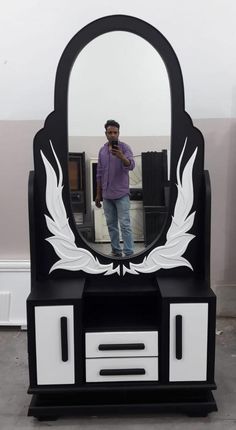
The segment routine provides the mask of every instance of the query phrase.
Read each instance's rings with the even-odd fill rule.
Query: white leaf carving
[[[63,181],[62,170],[51,141],[50,144],[58,167],[59,175],[59,180],[52,166],[42,152],[41,153],[46,172],[46,204],[50,217],[45,215],[46,222],[48,230],[54,235],[46,239],[53,247],[56,253],[60,259],[51,267],[50,272],[59,269],[74,271],[82,270],[87,273],[92,274],[98,274],[111,275],[115,273],[120,274],[120,266],[114,267],[113,263],[104,265],[89,251],[83,248],[78,248],[76,244],[74,235],[70,227],[62,197]],[[194,223],[195,212],[189,214],[192,208],[194,195],[193,190],[192,171],[197,152],[197,147],[183,170],[182,181],[180,179],[180,168],[187,141],[187,137],[177,165],[177,187],[178,193],[172,221],[166,236],[166,244],[155,248],[144,258],[142,263],[138,264],[130,262],[129,267],[123,266],[123,274],[128,273],[136,275],[143,273],[152,273],[162,269],[169,269],[181,266],[186,266],[192,269],[191,264],[182,256],[187,248],[189,243],[195,236],[188,233]]]
[[[51,140],[50,143],[58,168],[59,174],[59,181],[52,166],[44,155],[42,151],[41,152],[42,159],[46,170],[46,204],[50,217],[45,215],[46,222],[48,230],[54,235],[46,239],[53,247],[60,260],[55,263],[50,269],[50,273],[57,269],[61,269],[73,271],[83,270],[85,272],[91,274],[101,274],[110,275],[116,273],[120,274],[120,268],[119,264],[116,268],[113,267],[113,263],[107,264],[101,264],[98,259],[93,256],[91,252],[83,248],[78,248],[75,242],[75,238],[68,222],[68,220],[62,197],[62,179],[63,179],[61,166],[52,145]]]
[[[197,152],[197,147],[185,167],[182,176],[182,182],[180,179],[180,168],[187,141],[186,137],[183,149],[180,156],[177,167],[177,187],[178,193],[172,221],[166,236],[166,241],[165,245],[154,248],[144,259],[141,263],[137,264],[130,262],[128,269],[125,265],[123,268],[123,274],[128,273],[136,275],[142,273],[152,273],[162,269],[169,269],[181,266],[186,266],[193,270],[191,264],[182,256],[186,250],[189,243],[195,236],[188,233],[194,222],[195,212],[189,215],[189,213],[192,207],[194,195],[193,190],[192,171]]]

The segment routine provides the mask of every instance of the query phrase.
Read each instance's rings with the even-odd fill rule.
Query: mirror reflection
[[[77,58],[70,75],[68,102],[69,166],[69,173],[73,213],[78,229],[94,249],[106,254],[117,253],[122,255],[140,252],[156,238],[165,220],[168,207],[168,179],[170,152],[171,106],[169,82],[167,72],[160,56],[149,43],[134,34],[117,31],[100,36],[87,45]],[[129,193],[129,208],[131,235],[132,239],[122,238],[122,226],[119,222],[119,245],[116,238],[111,244],[112,226],[108,230],[109,217],[105,210],[107,197],[123,197],[123,191],[127,197],[127,190],[114,189],[114,182],[120,185],[120,172],[113,167],[115,162],[128,174],[124,180]],[[103,176],[106,186],[111,186],[112,195],[106,194],[100,198],[101,208],[98,204],[98,186],[97,179],[101,173],[101,163],[99,151],[107,154],[107,166],[102,159]],[[111,140],[104,125],[109,118],[115,120],[120,126],[116,135],[116,127],[112,129]],[[118,148],[112,149],[112,140],[118,143]],[[127,147],[133,156],[127,154]]]

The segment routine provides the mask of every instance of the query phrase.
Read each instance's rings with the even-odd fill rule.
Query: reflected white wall
[[[140,37],[126,32],[117,31],[102,35],[91,42],[84,48],[75,61],[70,76],[68,102],[68,118],[69,136],[104,136],[104,125],[107,119],[116,119],[121,125],[123,136],[170,136],[171,122],[171,110],[169,80],[165,66],[161,57],[151,45]]]

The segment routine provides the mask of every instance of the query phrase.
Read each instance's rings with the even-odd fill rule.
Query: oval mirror
[[[68,97],[69,173],[72,205],[75,221],[79,231],[95,250],[110,256],[111,246],[103,208],[99,209],[95,205],[96,183],[96,170],[99,150],[106,142],[104,124],[109,119],[115,119],[120,125],[120,133],[119,140],[128,144],[133,152],[135,167],[129,174],[130,198],[130,215],[135,254],[141,252],[158,236],[165,221],[168,208],[168,193],[166,193],[169,171],[171,122],[171,101],[168,75],[162,59],[154,48],[146,41],[137,35],[122,31],[116,31],[98,36],[84,48],[75,61],[70,75]],[[152,171],[155,171],[155,181],[152,180]]]

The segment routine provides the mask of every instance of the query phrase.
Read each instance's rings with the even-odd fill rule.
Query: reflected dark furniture
[[[168,211],[169,203],[168,165],[167,150],[162,150],[161,152],[153,151],[141,153],[142,167],[143,202],[144,216],[144,241],[146,246],[150,245],[155,240],[157,233],[161,231],[164,225]]]
[[[69,152],[68,168],[70,189],[71,193],[71,199],[73,212],[76,214],[81,214],[81,215],[86,213],[86,185],[85,162],[85,152],[80,153],[74,152]]]

